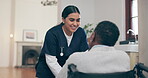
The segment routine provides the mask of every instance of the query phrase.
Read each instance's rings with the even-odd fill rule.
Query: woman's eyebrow
[[[74,20],[80,20],[80,18],[76,19]],[[73,18],[68,18],[71,19],[75,19]]]

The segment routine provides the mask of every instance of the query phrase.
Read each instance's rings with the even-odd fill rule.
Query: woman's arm
[[[48,66],[52,72],[55,76],[56,77],[62,68],[57,61],[57,60],[56,56],[52,56],[47,54],[45,54],[46,60],[46,62]]]

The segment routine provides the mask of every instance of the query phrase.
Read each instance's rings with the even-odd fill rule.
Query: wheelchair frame
[[[143,70],[144,72],[148,72],[148,67],[146,66],[142,63],[137,63],[134,68],[135,69],[126,72],[122,72],[108,73],[85,73],[78,71],[79,70],[75,67],[77,66],[73,64],[69,64],[68,67],[68,78],[145,78],[147,77],[143,74]]]

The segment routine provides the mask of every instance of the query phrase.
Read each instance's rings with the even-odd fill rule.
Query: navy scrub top
[[[50,54],[48,55],[56,56],[58,62],[60,66],[63,66],[70,55],[75,52],[83,52],[87,50],[88,48],[87,40],[86,39],[86,35],[83,29],[79,27],[73,34],[73,37],[69,46],[68,45],[67,40],[62,29],[63,24],[59,24],[61,25],[58,25],[48,30],[46,34],[44,44],[42,49],[41,52],[38,62],[36,66],[36,73],[37,77],[42,78],[47,78],[49,77],[44,76],[46,75],[50,75],[49,78],[50,78],[54,78],[54,76],[48,67],[46,63],[45,54]],[[62,47],[63,49],[64,56],[60,56],[61,50]],[[38,77],[42,75],[43,75],[42,77]]]

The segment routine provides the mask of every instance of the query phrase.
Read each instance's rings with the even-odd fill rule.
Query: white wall
[[[138,7],[139,11],[138,9],[139,17],[139,29],[138,27],[139,31],[138,35],[139,34],[138,36],[140,37],[138,37],[139,41],[139,52],[140,56],[139,54],[140,60],[139,58],[140,62],[141,62],[148,66],[148,60],[147,62],[148,56],[148,36],[147,38],[148,34],[147,35],[148,31],[148,14],[147,16],[148,12],[148,0],[138,0],[139,2],[139,9]]]
[[[11,0],[1,0],[0,3],[0,67],[7,67],[9,64],[9,50],[10,36],[9,38],[10,31],[10,27],[11,19],[10,21],[11,15],[11,11],[10,13],[11,9]]]
[[[22,41],[23,35],[23,30],[26,29],[33,30],[37,30],[38,34],[37,41],[40,42],[44,39],[45,34],[48,29],[56,25],[57,23],[57,6],[44,6],[41,4],[41,0],[16,0],[15,13],[15,41]]]
[[[45,35],[47,31],[47,30],[56,25],[57,25],[57,6],[43,6],[41,3],[41,1],[35,0],[16,0],[15,7],[15,33],[14,31],[15,35],[15,42],[17,41],[21,41],[25,40],[23,38],[23,34],[24,30],[36,30],[37,32],[37,41],[35,42],[43,42],[45,37]],[[17,47],[15,47],[14,56],[14,62],[13,66],[17,65],[16,64],[17,57],[16,59],[17,52],[16,54],[17,50],[16,49]],[[16,42],[15,45],[16,46]]]
[[[95,22],[97,25],[100,21],[107,20],[114,22],[118,27],[120,31],[120,35],[121,34],[119,38],[119,40],[125,40],[125,0],[95,0]]]
[[[57,23],[57,6],[44,6],[41,4],[41,0],[0,0],[0,36],[0,67],[2,67],[15,66],[16,60],[16,41],[23,41],[23,30],[26,29],[33,30],[37,30],[37,42],[40,42],[44,40],[44,37],[47,30],[52,27],[56,25]],[[14,33],[14,38],[10,39],[9,35],[11,34],[9,33]]]
[[[2,20],[2,22],[0,22],[0,62],[0,67],[4,67],[9,65],[9,55],[12,54],[16,55],[16,51],[15,51],[12,53],[11,53],[8,45],[10,45],[10,40],[9,35],[11,30],[9,29],[12,27],[14,27],[14,41],[22,41],[23,39],[23,30],[26,29],[37,30],[38,32],[38,36],[37,41],[39,42],[43,40],[46,32],[48,29],[57,24],[57,20],[59,24],[60,21],[61,23],[61,12],[66,5],[71,4],[77,5],[81,12],[81,18],[82,16],[81,22],[81,26],[83,26],[88,23],[92,23],[96,24],[101,21],[104,20],[110,20],[116,23],[119,27],[121,34],[119,41],[120,40],[124,40],[125,38],[125,32],[124,34],[125,28],[125,4],[124,0],[82,0],[78,1],[72,0],[58,0],[59,2],[59,6],[42,6],[40,2],[40,0],[13,0],[15,2],[13,10],[11,7],[12,4],[11,3],[12,0],[1,0],[0,3],[0,20]],[[142,23],[138,24],[144,27],[140,28],[139,27],[139,32],[143,32],[141,33],[139,33],[140,39],[139,37],[140,42],[138,43],[143,43],[143,42],[146,44],[140,44],[140,46],[147,46],[147,43],[144,42],[145,41],[147,40],[146,35],[145,33],[147,28],[145,28],[147,24],[146,20],[148,20],[147,16],[146,18],[147,10],[148,6],[147,5],[148,1],[144,0],[140,0],[141,2],[141,8],[145,8],[142,10],[140,10],[140,12],[143,11],[140,16],[143,21],[139,21]],[[146,47],[140,47],[140,52],[145,52],[147,51]],[[12,12],[14,13],[14,16],[10,16],[13,15]],[[15,26],[11,26],[12,23]],[[14,61],[17,59],[15,58],[13,61]],[[144,14],[145,16],[142,15]],[[141,30],[146,30],[144,31]]]

